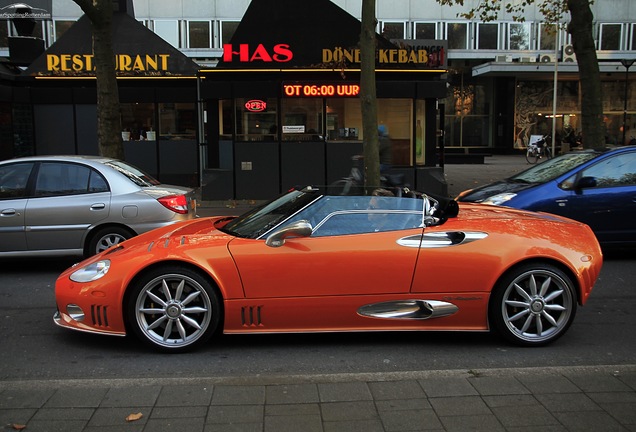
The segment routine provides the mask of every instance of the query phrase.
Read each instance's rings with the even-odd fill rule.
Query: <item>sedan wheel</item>
[[[90,256],[104,251],[109,248],[118,244],[134,236],[131,232],[123,228],[117,227],[109,227],[101,229],[92,236],[88,249],[88,256]]]
[[[207,341],[215,330],[219,322],[219,304],[216,294],[208,282],[197,273],[184,268],[175,267],[155,270],[132,287],[127,306],[128,322],[134,332],[140,339],[154,348],[166,352],[181,352],[189,350]]]
[[[559,269],[550,265],[533,264],[521,267],[505,276],[498,284],[493,292],[490,304],[490,317],[493,327],[508,340],[518,345],[531,346],[538,346],[548,344],[563,335],[573,321],[576,312],[577,302],[574,285],[569,277]]]

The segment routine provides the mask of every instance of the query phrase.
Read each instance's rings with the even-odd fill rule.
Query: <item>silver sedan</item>
[[[0,162],[0,257],[46,255],[76,255],[91,256],[138,234],[179,221],[196,218],[196,202],[193,189],[162,184],[137,168],[120,160],[89,156],[42,156],[11,159]]]

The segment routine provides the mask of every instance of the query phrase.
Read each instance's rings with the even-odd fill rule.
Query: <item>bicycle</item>
[[[356,195],[361,193],[364,187],[364,179],[361,168],[361,161],[363,160],[363,156],[359,155],[352,156],[352,167],[349,176],[336,181],[329,185],[328,189],[328,193],[332,195]]]
[[[532,143],[528,144],[526,152],[526,159],[528,163],[532,164],[536,163],[540,159],[545,158],[546,160],[552,157],[551,151],[548,145],[548,135],[543,135],[540,139]]]

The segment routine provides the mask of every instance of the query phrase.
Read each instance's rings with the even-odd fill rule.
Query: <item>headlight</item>
[[[515,197],[518,194],[512,193],[501,193],[503,194],[498,194],[490,197],[482,201],[481,203],[485,204],[498,205],[502,205],[506,202]]]
[[[110,260],[100,260],[76,271],[71,274],[70,279],[75,282],[83,283],[97,280],[103,277],[108,271],[110,267]]]

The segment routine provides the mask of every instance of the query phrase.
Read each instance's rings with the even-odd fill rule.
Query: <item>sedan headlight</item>
[[[110,260],[101,260],[80,269],[74,272],[70,275],[70,279],[75,282],[83,283],[97,280],[103,277],[109,271],[110,265]]]
[[[504,205],[504,203],[515,197],[518,194],[512,193],[501,193],[503,194],[498,194],[485,199],[481,203],[485,204],[498,205]]]

